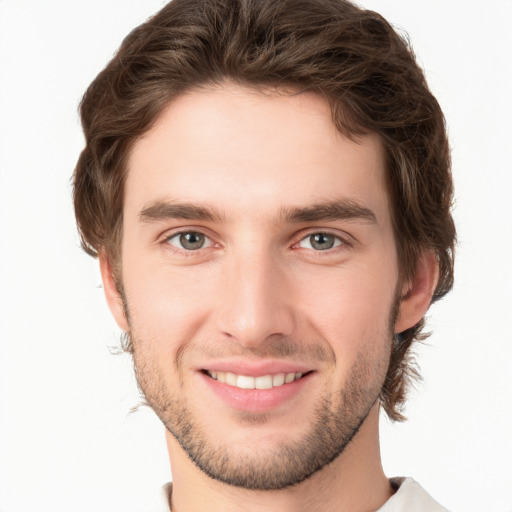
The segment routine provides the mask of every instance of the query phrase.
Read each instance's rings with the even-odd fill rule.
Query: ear
[[[100,270],[102,278],[103,286],[108,306],[115,320],[121,329],[125,332],[129,332],[129,325],[124,311],[122,297],[118,290],[115,280],[112,265],[109,257],[105,252],[101,252],[99,258]]]
[[[432,251],[425,251],[418,261],[414,277],[403,285],[401,292],[401,301],[395,326],[395,332],[400,333],[414,326],[423,318],[431,303],[432,296],[438,281],[439,273],[439,269],[436,254]]]

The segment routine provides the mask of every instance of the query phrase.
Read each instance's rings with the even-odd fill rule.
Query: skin
[[[393,493],[381,467],[378,438],[379,393],[386,373],[393,335],[415,325],[427,310],[438,274],[434,256],[425,254],[412,281],[401,284],[385,179],[383,151],[378,137],[372,134],[353,142],[335,130],[327,102],[314,94],[253,90],[227,83],[220,87],[196,90],[173,100],[148,133],[136,142],[130,156],[124,199],[121,277],[123,295],[117,289],[108,255],[102,254],[100,262],[108,303],[120,327],[132,337],[137,377],[147,399],[166,426],[173,477],[172,511],[222,510],[273,511],[333,510],[370,511],[379,508]],[[256,371],[269,362],[277,368],[286,363],[300,368],[308,375],[288,398],[263,406],[255,392],[239,407],[223,398],[205,371],[221,364]],[[307,454],[305,465],[322,448],[332,455],[292,485],[285,485],[293,464],[284,453]],[[259,490],[228,484],[226,475],[245,475],[248,483],[253,470]],[[205,235],[203,247],[185,248],[180,233]],[[190,457],[206,450],[199,469]],[[308,455],[305,442],[309,435],[317,443]],[[314,245],[314,235],[322,234],[324,245]],[[264,487],[263,480],[274,483],[275,491]],[[336,439],[325,442],[326,431]]]

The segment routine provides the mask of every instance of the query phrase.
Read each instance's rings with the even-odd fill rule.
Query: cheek
[[[146,266],[136,265],[136,260],[128,260],[123,267],[123,273],[126,277],[124,284],[130,316],[130,324],[132,330],[138,339],[151,339],[159,345],[165,344],[168,348],[193,338],[201,328],[208,308],[208,299],[211,295],[212,287],[206,276],[197,275],[190,267],[174,268],[159,264]]]
[[[395,276],[384,276],[380,273],[370,272],[367,267],[358,271],[340,270],[327,276],[322,287],[312,287],[307,285],[312,281],[303,279],[294,294],[301,309],[300,314],[307,322],[311,331],[316,332],[329,343],[339,359],[353,360],[364,346],[371,350],[377,344],[389,345],[390,331],[390,316],[393,304],[396,282]]]

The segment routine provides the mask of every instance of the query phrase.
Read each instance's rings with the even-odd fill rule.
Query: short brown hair
[[[429,90],[422,72],[406,39],[398,35],[388,22],[377,13],[362,9],[345,0],[174,0],[126,37],[116,55],[88,88],[82,100],[80,109],[86,145],[79,158],[74,175],[74,203],[79,232],[84,250],[95,257],[103,250],[118,264],[122,227],[123,191],[129,152],[135,141],[150,128],[171,99],[194,88],[230,81],[243,85],[315,92],[327,99],[331,107],[333,122],[342,133],[352,138],[370,132],[378,134],[385,149],[388,183],[392,207],[392,216],[402,279],[412,278],[418,261],[425,250],[434,250],[441,273],[433,297],[434,301],[445,295],[453,286],[453,259],[455,228],[451,215],[452,185],[449,148],[443,115],[438,103]],[[412,342],[422,337],[423,320],[395,338],[389,369],[381,395],[383,407],[392,419],[400,420],[408,382],[416,373],[409,356]]]

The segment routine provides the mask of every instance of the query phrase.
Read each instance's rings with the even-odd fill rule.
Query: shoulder
[[[432,498],[413,478],[391,478],[391,484],[397,489],[396,493],[376,512],[404,512],[413,510],[416,512],[450,512]]]

